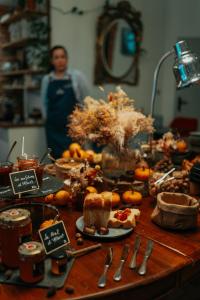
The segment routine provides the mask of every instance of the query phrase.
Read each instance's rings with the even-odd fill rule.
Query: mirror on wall
[[[137,86],[139,77],[139,57],[141,52],[142,32],[143,27],[141,20],[141,14],[132,7],[128,1],[121,1],[115,7],[108,4],[105,5],[103,12],[98,19],[97,27],[96,48],[95,79],[94,77],[95,84],[112,83],[124,83]]]

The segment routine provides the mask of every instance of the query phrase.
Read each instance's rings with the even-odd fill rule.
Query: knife
[[[137,255],[140,245],[140,243],[141,239],[139,235],[137,235],[135,240],[133,253],[129,266],[130,269],[135,269],[136,267],[136,259]]]
[[[115,275],[114,273],[113,279],[116,281],[120,281],[122,277],[121,275],[123,266],[128,256],[129,250],[129,244],[125,244],[122,251],[120,262],[118,269],[117,268]]]
[[[113,249],[110,247],[109,246],[105,261],[105,264],[103,273],[99,279],[98,283],[98,287],[102,288],[105,287],[106,283],[106,277],[108,269],[111,265],[112,264],[113,254]]]
[[[138,271],[138,274],[141,275],[145,275],[146,273],[147,261],[151,254],[152,253],[153,245],[154,244],[152,240],[148,240],[147,245],[145,252],[143,261]]]

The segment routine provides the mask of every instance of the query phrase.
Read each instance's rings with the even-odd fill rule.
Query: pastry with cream
[[[114,228],[125,228],[123,229],[135,228],[136,226],[136,222],[140,215],[140,211],[138,209],[128,208],[124,209],[126,210],[116,210],[111,212],[108,224],[109,227]]]

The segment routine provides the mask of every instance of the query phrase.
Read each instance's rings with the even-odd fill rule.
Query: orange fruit
[[[86,152],[86,158],[89,162],[93,162],[94,160],[95,152],[92,150],[88,150],[84,151]]]
[[[58,191],[55,195],[54,199],[53,204],[58,205],[66,205],[70,199],[70,194],[69,192],[64,190],[59,190],[61,191]]]
[[[67,159],[71,157],[70,154],[69,150],[65,150],[62,154],[62,158],[63,158]]]
[[[40,225],[40,229],[43,229],[48,227],[52,225],[54,220],[52,219],[48,219],[50,220],[46,220]]]
[[[77,150],[79,150],[77,151],[81,150],[81,146],[77,143],[72,143],[71,145],[70,143],[69,150],[70,154],[72,157]]]
[[[89,193],[97,193],[97,189],[96,188],[92,186],[89,186],[86,188],[86,192]]]
[[[142,194],[139,192],[131,190],[124,192],[122,196],[123,202],[127,203],[125,204],[140,205],[142,201]]]
[[[77,150],[79,149],[75,150],[74,155],[73,153],[72,157],[77,160],[82,160],[86,158],[86,155],[84,150],[83,149]]]
[[[45,203],[52,203],[54,199],[54,194],[51,194],[47,195],[44,199]]]

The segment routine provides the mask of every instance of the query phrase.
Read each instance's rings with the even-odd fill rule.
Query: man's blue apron
[[[54,80],[50,78],[47,93],[48,100],[47,111],[46,131],[48,147],[52,148],[52,155],[55,159],[61,157],[63,151],[67,149],[67,148],[71,142],[71,138],[67,136],[67,127],[66,129],[67,122],[67,118],[72,112],[77,102],[73,88],[71,79],[66,79]]]

